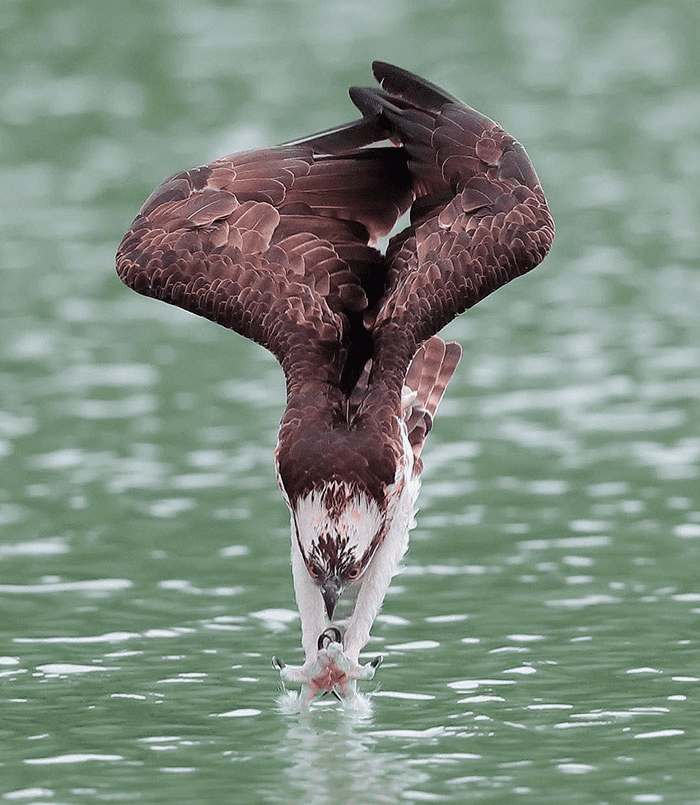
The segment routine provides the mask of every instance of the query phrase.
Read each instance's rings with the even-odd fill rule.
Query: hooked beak
[[[329,620],[332,620],[336,605],[343,589],[336,577],[331,577],[322,583],[321,590],[322,595]]]

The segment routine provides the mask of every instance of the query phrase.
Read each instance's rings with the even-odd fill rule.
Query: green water
[[[28,803],[146,802],[345,803],[443,802],[544,803],[700,803],[700,267],[700,62],[697,58],[700,6],[691,0],[660,3],[545,0],[470,2],[123,2],[3,0],[0,20],[0,801]],[[423,74],[496,119],[525,143],[545,186],[558,227],[556,246],[542,268],[495,294],[446,330],[465,346],[465,357],[428,442],[418,527],[367,650],[388,657],[372,683],[372,712],[345,714],[332,702],[302,717],[278,712],[279,681],[269,657],[299,661],[299,625],[294,611],[286,511],[276,489],[271,457],[283,401],[282,376],[272,357],[235,335],[126,290],[113,273],[113,251],[144,197],[168,174],[234,150],[291,139],[351,118],[346,86],[370,81],[370,59],[383,58]]]

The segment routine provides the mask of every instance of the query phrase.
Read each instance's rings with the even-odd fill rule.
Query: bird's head
[[[363,491],[353,490],[346,484],[332,483],[299,499],[292,507],[294,536],[308,573],[320,590],[329,620],[332,620],[337,603],[345,588],[361,579],[385,534],[385,518],[380,505]]]

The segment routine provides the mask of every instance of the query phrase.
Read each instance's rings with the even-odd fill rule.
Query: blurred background
[[[697,790],[700,592],[700,316],[700,93],[700,8],[695,1],[519,0],[296,2],[201,0],[4,0],[0,8],[0,437],[0,800],[28,802],[374,802],[700,802]],[[420,518],[402,574],[394,581],[367,652],[388,657],[372,684],[372,710],[350,716],[324,700],[306,719],[278,712],[279,679],[268,658],[300,661],[299,632],[290,573],[287,513],[275,485],[272,456],[285,393],[279,366],[262,349],[223,329],[127,290],[113,272],[116,246],[145,198],[166,176],[230,152],[294,139],[355,118],[347,87],[371,83],[371,60],[387,60],[424,76],[493,118],[525,145],[540,176],[558,227],[554,248],[541,268],[501,290],[446,329],[466,350],[427,445]]]

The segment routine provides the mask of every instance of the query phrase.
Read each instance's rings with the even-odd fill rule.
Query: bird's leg
[[[353,618],[355,625],[349,628],[344,640],[338,627],[329,625],[323,599],[318,586],[310,576],[297,542],[292,542],[292,569],[296,597],[302,624],[302,645],[306,659],[302,666],[289,666],[274,658],[273,665],[279,672],[283,682],[302,685],[301,706],[310,704],[317,692],[337,690],[345,699],[355,696],[356,680],[371,680],[382,658],[377,659],[363,666],[359,664],[359,654],[369,638],[369,628],[382,601],[373,601],[366,617],[361,618],[361,623],[357,624],[357,617]],[[381,599],[385,591],[383,587]]]
[[[309,706],[317,693],[323,691],[338,694],[345,700],[351,700],[356,694],[356,681],[361,680],[365,681],[372,679],[377,668],[383,660],[381,656],[364,665],[359,664],[347,656],[340,641],[341,637],[339,629],[333,626],[323,631],[318,640],[318,651],[314,660],[308,661],[302,666],[287,666],[280,660],[273,658],[273,666],[279,670],[283,681],[302,685],[301,707]]]

